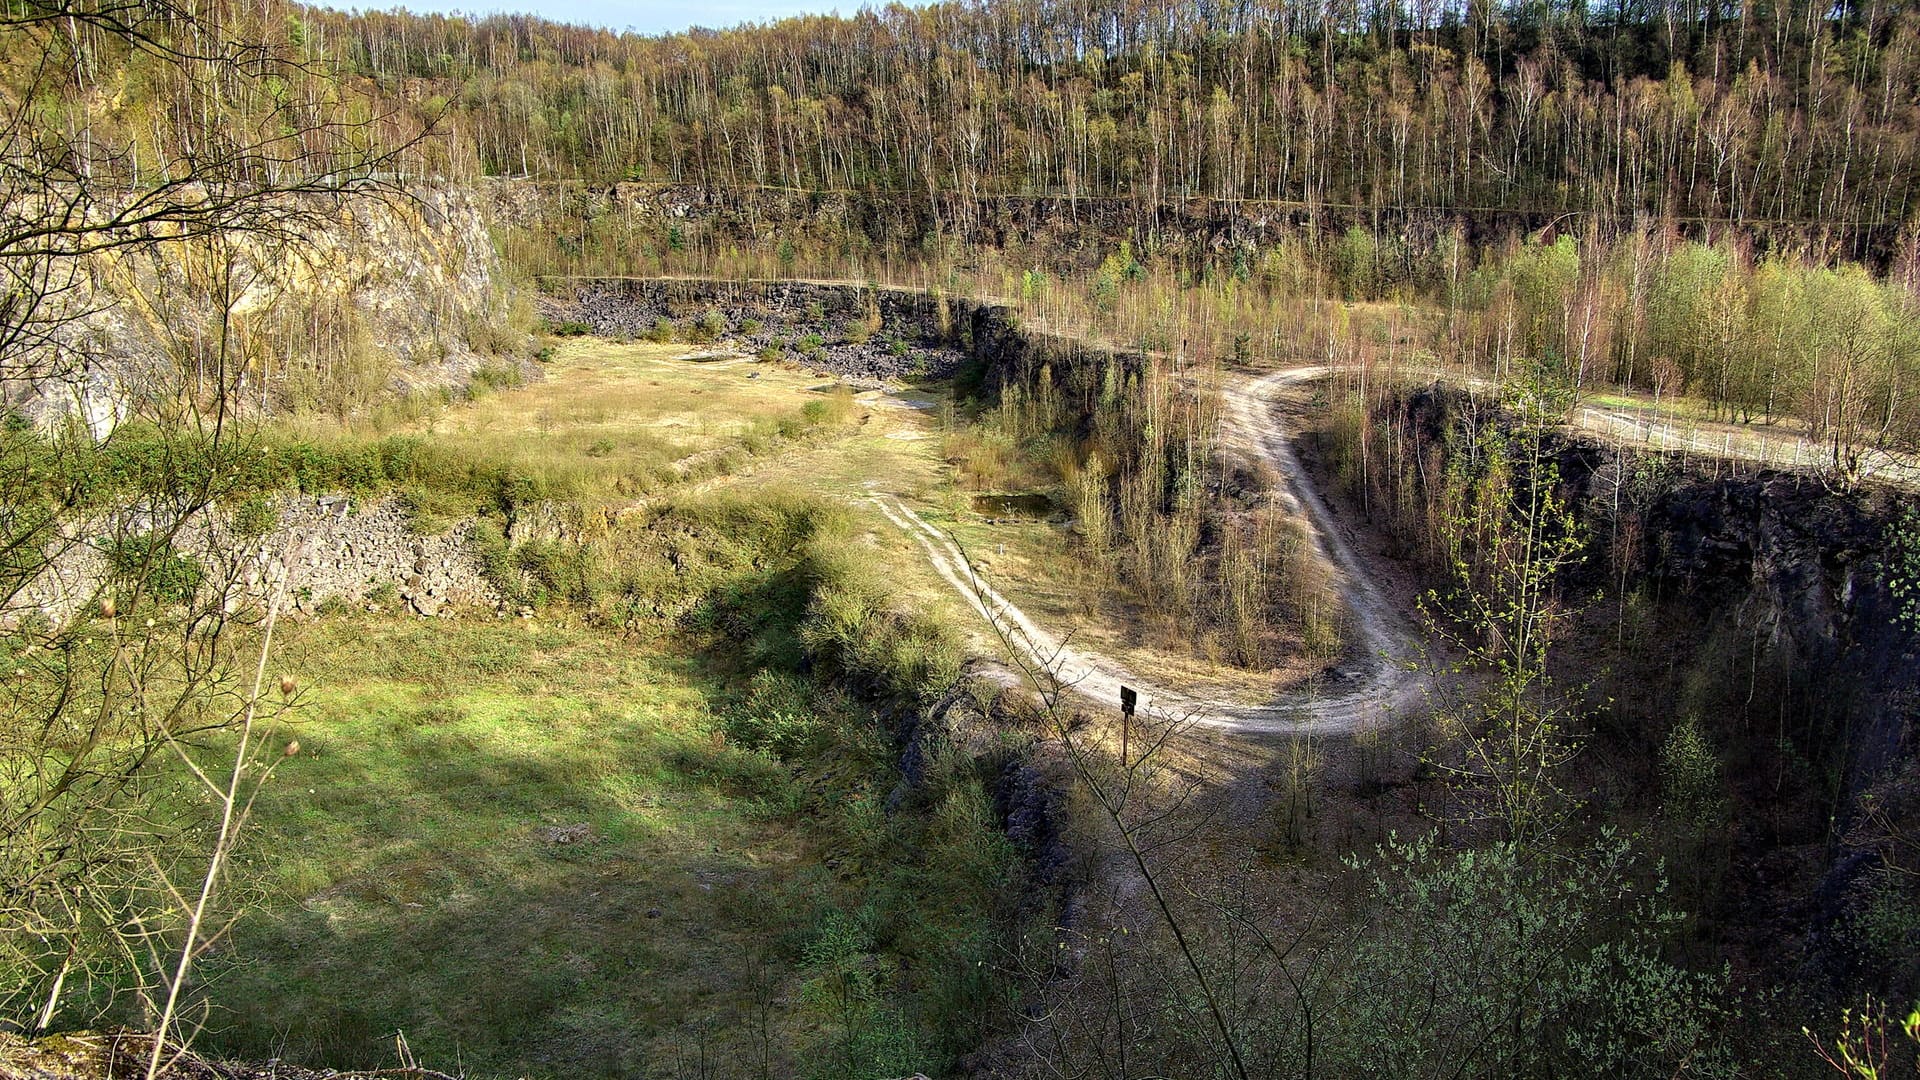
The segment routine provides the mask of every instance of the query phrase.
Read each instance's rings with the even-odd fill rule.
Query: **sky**
[[[719,28],[807,13],[853,13],[863,6],[863,0],[543,0],[400,0],[392,5],[376,2],[359,7],[381,9],[396,5],[418,13],[462,11],[469,14],[522,13],[533,14],[552,21],[652,34],[676,32],[696,26]],[[878,7],[885,0],[866,0]]]

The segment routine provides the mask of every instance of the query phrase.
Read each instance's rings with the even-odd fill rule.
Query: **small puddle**
[[[991,518],[1016,517],[1042,519],[1052,516],[1056,510],[1052,500],[1042,493],[1021,493],[980,494],[972,497],[972,507],[975,512]]]

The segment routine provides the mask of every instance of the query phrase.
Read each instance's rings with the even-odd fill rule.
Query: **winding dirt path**
[[[1354,620],[1360,662],[1343,670],[1339,683],[1291,691],[1268,705],[1252,706],[1197,698],[1159,685],[1107,657],[1079,648],[1034,621],[978,574],[954,539],[932,526],[896,495],[876,492],[869,497],[883,514],[915,539],[941,576],[984,618],[999,629],[1026,664],[1051,670],[1061,685],[1111,708],[1118,703],[1123,685],[1138,692],[1140,709],[1158,718],[1241,734],[1352,734],[1385,726],[1423,699],[1427,678],[1408,663],[1421,649],[1415,629],[1374,582],[1302,466],[1274,409],[1274,395],[1291,386],[1326,376],[1325,366],[1291,368],[1237,381],[1222,390],[1226,407],[1224,445],[1272,468],[1283,481],[1274,494],[1304,525],[1309,542]]]
[[[1061,683],[1107,707],[1117,704],[1122,686],[1136,690],[1142,707],[1155,715],[1236,734],[1351,734],[1383,727],[1425,700],[1431,680],[1411,663],[1424,651],[1424,638],[1371,574],[1299,460],[1275,405],[1277,396],[1297,385],[1328,377],[1329,367],[1316,363],[1240,378],[1223,386],[1223,447],[1271,468],[1281,479],[1272,494],[1305,528],[1315,558],[1325,567],[1357,630],[1356,661],[1343,669],[1339,681],[1291,690],[1269,704],[1253,706],[1198,697],[1162,686],[1110,658],[1080,647],[1040,625],[979,576],[955,541],[928,523],[896,496],[876,493],[870,497],[890,520],[914,537],[937,570],[973,608],[1003,633],[1027,664],[1052,670]],[[1572,419],[1575,427],[1611,442],[1691,451],[1780,467],[1799,467],[1808,450],[1756,436],[1707,438],[1673,429],[1659,418],[1587,407]],[[1920,486],[1920,467],[1891,460],[1875,464],[1875,481]]]

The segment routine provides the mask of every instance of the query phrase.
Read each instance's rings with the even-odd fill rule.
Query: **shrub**
[[[279,518],[269,498],[263,494],[256,494],[242,501],[234,510],[232,527],[236,536],[245,539],[252,539],[266,535],[278,524]]]
[[[812,559],[816,586],[800,631],[801,639],[817,665],[879,695],[925,701],[948,689],[958,678],[963,649],[950,629],[915,612],[895,607],[886,586],[870,576],[872,571],[847,555],[843,547],[816,543]]]
[[[589,605],[608,590],[597,546],[563,541],[528,541],[513,550],[513,560],[524,582],[527,601],[535,605],[567,600]]]
[[[808,401],[802,408],[801,415],[806,423],[813,426],[821,426],[845,423],[851,415],[853,407],[853,394],[848,386],[836,386],[827,396]]]
[[[505,363],[488,363],[482,365],[473,372],[469,381],[469,392],[477,397],[479,392],[490,390],[502,390],[515,388],[523,385],[524,377],[517,365]]]
[[[812,687],[796,676],[761,668],[753,677],[746,698],[725,714],[724,725],[729,739],[742,746],[771,753],[783,759],[794,759],[808,748],[820,731],[821,721],[816,709]]]
[[[1920,507],[1909,506],[1889,525],[1887,531],[1886,580],[1895,602],[1896,618],[1912,631],[1920,634]]]
[[[525,578],[515,560],[513,552],[497,521],[490,517],[480,517],[474,524],[468,535],[469,546],[480,565],[482,575],[508,600],[515,603],[525,603],[530,599]]]
[[[110,572],[124,586],[143,585],[151,598],[161,604],[187,603],[199,588],[205,574],[199,562],[176,552],[167,536],[150,534],[113,536],[107,553]]]

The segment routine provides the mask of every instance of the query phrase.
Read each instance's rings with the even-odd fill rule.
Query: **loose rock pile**
[[[784,361],[860,384],[950,379],[966,364],[967,354],[952,341],[951,316],[942,317],[942,301],[917,293],[843,285],[791,282],[737,284],[646,279],[598,279],[566,283],[541,300],[542,313],[552,326],[590,330],[597,335],[622,339],[662,334],[663,323],[680,339],[693,338]]]
[[[344,603],[379,610],[385,597],[424,617],[448,614],[456,608],[502,609],[502,597],[485,575],[471,545],[472,522],[463,522],[435,536],[417,533],[402,502],[390,496],[361,504],[346,496],[291,496],[280,504],[278,524],[260,537],[238,535],[229,514],[217,508],[197,514],[175,533],[175,551],[199,564],[207,587],[222,590],[229,612],[282,595],[287,608],[304,613],[318,612],[323,605]],[[160,530],[165,521],[151,510],[128,509],[117,518],[78,524],[55,539],[47,568],[0,615],[0,623],[16,623],[30,611],[63,623],[92,601],[105,578],[112,538]]]
[[[469,542],[472,522],[463,522],[438,535],[419,535],[399,499],[384,498],[359,507],[345,495],[292,500],[282,508],[280,527],[262,544],[262,558],[247,585],[255,587],[280,575],[287,576],[288,590],[298,610],[311,611],[330,600],[364,604],[376,593],[391,585],[399,600],[418,615],[440,616],[450,605],[499,607],[500,596],[484,575]]]

